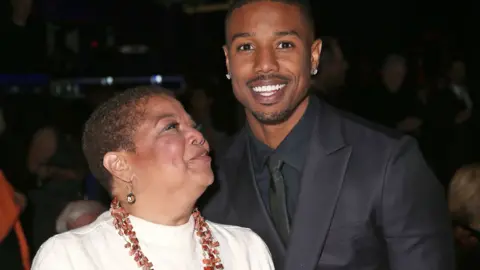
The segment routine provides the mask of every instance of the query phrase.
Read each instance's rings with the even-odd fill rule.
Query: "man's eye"
[[[253,46],[250,44],[243,44],[237,47],[238,52],[239,51],[248,51],[253,49]]]
[[[174,129],[178,130],[179,124],[180,123],[175,122],[173,123],[171,123],[167,125],[164,129],[164,131],[166,131]]]
[[[291,42],[280,42],[278,46],[279,49],[284,49],[293,48],[294,46],[295,45]]]

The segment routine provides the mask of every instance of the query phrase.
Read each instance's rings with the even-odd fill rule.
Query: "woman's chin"
[[[213,184],[214,180],[214,175],[211,169],[209,170],[201,171],[197,171],[192,174],[191,179],[193,181],[200,186],[204,188],[206,188],[212,184]]]

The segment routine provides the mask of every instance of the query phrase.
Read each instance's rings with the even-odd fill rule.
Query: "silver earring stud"
[[[226,77],[229,81],[231,79],[231,75],[228,73],[227,72]]]
[[[316,75],[318,73],[318,69],[315,68],[311,73],[312,75]]]

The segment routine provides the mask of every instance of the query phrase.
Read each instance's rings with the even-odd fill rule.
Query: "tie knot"
[[[270,156],[268,160],[268,167],[271,172],[276,172],[280,171],[284,163],[281,159],[279,159],[274,156]]]

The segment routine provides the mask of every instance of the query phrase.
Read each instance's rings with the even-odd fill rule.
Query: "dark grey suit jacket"
[[[217,222],[248,227],[261,236],[271,251],[277,270],[338,270],[342,269],[367,270],[447,270],[454,269],[453,239],[443,189],[424,161],[415,140],[369,124],[352,116],[347,116],[322,102],[314,125],[312,139],[308,142],[310,149],[301,181],[301,187],[288,247],[283,246],[259,195],[248,158],[247,135],[245,131],[240,132],[227,154],[221,160],[217,178],[219,189],[209,202],[203,212],[207,219]]]

